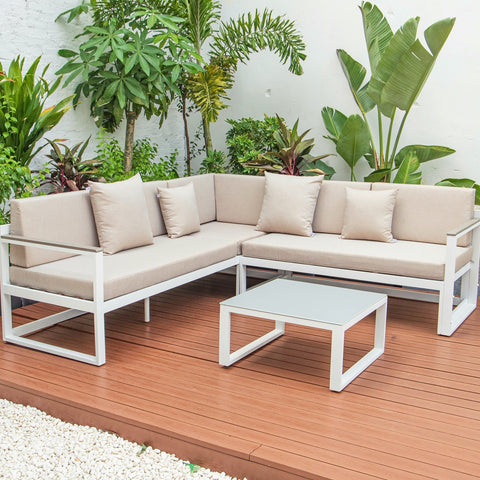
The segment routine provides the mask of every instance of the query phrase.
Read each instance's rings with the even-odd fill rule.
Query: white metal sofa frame
[[[376,290],[388,293],[389,296],[439,303],[437,330],[438,335],[451,336],[462,323],[475,309],[477,305],[480,247],[480,219],[474,219],[461,227],[447,234],[445,272],[443,280],[433,280],[414,277],[402,276],[320,266],[241,256],[239,268],[237,270],[237,284],[242,292],[246,289],[247,267],[264,268],[327,277],[334,277],[336,281],[326,283],[338,283],[346,286],[342,280],[367,282],[375,285],[374,287],[355,284],[351,288],[363,288],[367,290]],[[455,267],[455,250],[458,239],[472,231],[472,260],[457,271]],[[454,284],[457,279],[461,279],[460,298],[454,297]],[[383,287],[383,285],[400,287],[404,288]],[[425,290],[439,293],[429,293]],[[378,284],[382,285],[379,289]]]
[[[438,295],[399,289],[387,288],[389,295],[439,303],[437,334],[450,336],[476,307],[480,249],[480,220],[476,219],[458,229],[447,234],[445,274],[443,281],[326,267],[261,259],[238,255],[229,259],[151,286],[108,300],[104,300],[103,283],[103,250],[97,247],[80,247],[72,245],[40,241],[19,236],[9,235],[9,225],[0,226],[1,242],[0,257],[2,285],[1,293],[3,340],[12,343],[99,366],[106,362],[105,339],[105,313],[144,299],[145,321],[150,319],[149,297],[231,267],[236,267],[236,290],[238,294],[246,289],[247,267],[255,267],[366,282],[434,291],[439,291]],[[93,301],[51,293],[11,284],[9,278],[9,244],[35,247],[94,257]],[[79,316],[91,312],[94,317],[95,354],[91,355],[27,338],[24,336]],[[17,296],[64,307],[68,310],[19,326],[13,327],[11,296]],[[455,250],[458,239],[472,231],[473,260],[455,272]],[[456,303],[454,296],[454,282],[461,277],[461,295]]]
[[[105,314],[138,301],[144,300],[144,322],[150,322],[150,297],[176,287],[223,270],[239,265],[239,256],[235,257],[124,295],[104,301],[103,276],[103,249],[99,247],[82,247],[52,242],[39,241],[9,234],[9,225],[0,225],[1,243],[0,258],[2,283],[1,292],[1,300],[3,335],[3,341],[99,366],[106,362],[105,334]],[[10,284],[9,275],[9,244],[23,246],[27,246],[93,257],[94,261],[93,292],[93,301]],[[82,315],[92,312],[94,319],[94,332],[95,354],[92,355],[30,339],[24,336]],[[69,309],[14,328],[11,304],[11,295],[64,307]],[[237,292],[241,289],[237,284]]]

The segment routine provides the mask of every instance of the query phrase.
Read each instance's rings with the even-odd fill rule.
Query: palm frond
[[[210,64],[204,70],[189,78],[187,82],[187,86],[190,98],[201,112],[202,116],[210,122],[215,122],[218,117],[219,111],[227,107],[223,101],[228,99],[226,92],[228,87],[228,84],[221,68],[216,65]]]
[[[221,27],[211,43],[210,55],[214,57],[224,55],[236,58],[244,64],[249,59],[251,54],[263,50],[268,50],[278,55],[282,64],[289,62],[288,70],[297,75],[304,73],[301,63],[306,58],[304,42],[293,21],[287,19],[283,16],[274,16],[272,11],[266,9],[262,14],[257,9],[254,14],[250,13],[241,15],[237,20],[232,19],[226,23],[222,22]]]

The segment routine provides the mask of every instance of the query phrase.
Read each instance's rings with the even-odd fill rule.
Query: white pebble
[[[238,480],[223,473],[213,472],[203,467],[192,473],[188,462],[177,459],[175,456],[150,447],[145,448],[115,435],[91,427],[68,424],[35,408],[16,404],[0,398],[0,479],[13,480],[99,480]]]

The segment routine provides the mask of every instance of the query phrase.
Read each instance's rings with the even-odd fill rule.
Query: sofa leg
[[[106,360],[105,333],[105,320],[103,311],[98,310],[94,315],[94,323],[95,345],[95,359],[94,364],[98,366],[105,364]]]
[[[245,292],[247,288],[247,280],[246,265],[239,263],[236,267],[236,294],[238,295],[241,293]]]
[[[442,335],[450,336],[453,332],[449,331],[451,330],[453,311],[453,293],[454,291],[453,284],[444,283],[441,291],[439,297],[439,306],[438,315],[437,334]]]
[[[2,332],[3,340],[6,341],[8,340],[6,339],[12,335],[12,330],[13,326],[12,321],[12,307],[11,296],[2,292],[1,297],[1,302],[2,324]]]
[[[145,323],[149,323],[150,321],[150,298],[148,297],[144,299],[144,321]]]

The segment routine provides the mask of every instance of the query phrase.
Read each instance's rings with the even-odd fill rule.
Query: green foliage
[[[211,56],[219,57],[227,53],[243,63],[249,60],[251,53],[263,50],[268,50],[278,55],[282,64],[289,62],[289,71],[299,76],[304,72],[301,63],[306,58],[305,47],[302,37],[296,30],[294,22],[281,16],[274,16],[272,11],[265,9],[262,13],[257,10],[253,13],[242,14],[237,20],[230,19],[227,23],[222,22],[219,31],[214,37],[211,46]]]
[[[366,82],[367,69],[343,50],[336,51],[349,88],[360,111],[360,115],[347,116],[327,106],[322,111],[322,117],[329,135],[324,137],[334,141],[337,151],[350,167],[352,179],[355,178],[354,169],[360,158],[364,157],[373,170],[364,180],[368,181],[392,181],[396,183],[421,183],[421,164],[454,153],[453,149],[439,146],[409,145],[398,151],[400,138],[409,113],[431,72],[437,58],[454,25],[455,19],[448,18],[431,25],[424,33],[428,49],[417,39],[418,17],[407,20],[397,31],[393,32],[386,18],[380,10],[369,2],[363,2],[360,8],[362,16],[371,76]],[[375,107],[377,111],[378,131],[378,141],[374,138],[367,114]],[[395,116],[398,111],[404,112],[400,122],[395,121]],[[384,121],[389,128],[384,132]]]
[[[46,132],[50,131],[58,123],[69,108],[67,105],[74,97],[68,97],[49,107],[46,104],[50,97],[57,89],[60,83],[60,77],[51,84],[44,79],[49,65],[44,68],[42,72],[37,74],[37,70],[41,57],[37,58],[27,70],[23,72],[25,59],[18,57],[10,63],[7,73],[0,62],[0,132],[4,146],[10,148],[14,158],[21,166],[28,166],[33,158],[42,147],[36,147],[37,143],[42,139]]]
[[[186,75],[183,82],[185,94],[180,98],[183,104],[189,99],[202,115],[206,151],[213,149],[209,123],[216,121],[220,111],[226,107],[225,101],[228,100],[228,90],[234,86],[234,76],[239,61],[245,63],[252,53],[267,50],[275,53],[283,64],[289,62],[289,70],[297,75],[302,73],[301,63],[305,58],[305,45],[293,22],[281,16],[276,16],[269,10],[241,15],[238,18],[219,23],[221,16],[221,2],[210,0],[174,0],[166,3],[167,12],[185,20],[179,26],[181,33],[190,39],[199,54],[203,46],[208,45],[205,70],[193,75]],[[184,114],[184,121],[187,122],[187,118]]]
[[[100,163],[97,158],[86,160],[81,159],[88,145],[90,137],[84,142],[80,142],[71,148],[65,144],[57,141],[47,140],[51,147],[50,154],[46,155],[50,160],[46,166],[47,172],[43,184],[49,184],[53,185],[55,193],[59,193],[69,191],[78,191],[86,188],[88,181],[99,178],[100,167]]]
[[[109,131],[115,130],[125,117],[127,119],[125,149],[125,170],[130,169],[132,159],[131,154],[134,138],[134,124],[141,112],[149,119],[153,116],[165,117],[169,106],[175,94],[181,95],[177,83],[182,72],[194,74],[202,69],[199,63],[201,59],[188,39],[180,34],[178,24],[181,19],[166,15],[156,9],[160,2],[150,2],[139,7],[136,2],[113,0],[91,1],[88,5],[93,14],[93,24],[85,26],[80,36],[84,40],[77,51],[62,49],[57,53],[68,60],[56,74],[68,74],[65,86],[81,76],[81,80],[75,88],[75,104],[81,96],[90,97],[90,106],[91,114],[97,124]],[[198,61],[192,63],[192,57]],[[72,9],[66,13],[72,14]]]
[[[277,145],[273,134],[280,129],[277,118],[265,115],[264,120],[255,120],[251,118],[242,118],[238,120],[227,119],[227,121],[231,126],[226,135],[226,142],[228,149],[228,154],[229,160],[228,167],[231,172],[235,174],[257,174],[259,169],[246,167],[246,164],[255,160],[258,156],[274,149]]]
[[[119,143],[116,139],[106,136],[104,131],[101,130],[97,138],[99,141],[96,150],[97,160],[101,162],[101,168],[98,175],[103,178],[108,182],[123,180],[139,173],[144,181],[160,180],[178,178],[178,165],[177,161],[178,151],[176,150],[165,159],[158,157],[158,145],[145,138],[136,140],[133,149],[133,158],[131,171],[125,172],[123,164],[123,157],[124,153]]]
[[[304,139],[310,130],[305,131],[301,134],[297,133],[299,120],[296,121],[292,129],[289,130],[277,114],[277,118],[280,129],[273,134],[276,144],[276,149],[261,155],[247,165],[258,168],[260,172],[268,171],[282,174],[299,176],[300,175],[324,175],[328,178],[332,176],[335,171],[321,160],[331,155],[329,154],[314,157],[310,153],[314,145],[314,139]]]
[[[225,173],[225,162],[226,156],[224,152],[215,150],[209,152],[206,158],[202,162],[197,174],[216,173]]]

